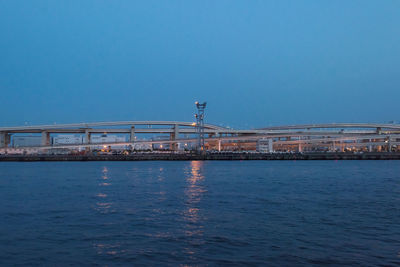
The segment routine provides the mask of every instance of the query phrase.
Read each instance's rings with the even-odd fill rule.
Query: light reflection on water
[[[162,182],[164,179],[163,173],[164,169],[165,168],[160,167],[159,171],[158,180],[160,182]]]
[[[109,179],[108,178],[108,168],[105,166],[104,165],[102,172],[102,178],[105,180]]]
[[[99,192],[97,195],[96,193],[96,197],[100,198],[100,201],[96,203],[96,211],[97,211],[104,214],[110,212],[110,210],[112,206],[113,203],[109,201],[107,201],[108,194],[105,193],[107,192]],[[108,172],[109,174],[109,171],[107,167],[105,165],[102,170],[101,180],[109,180],[110,178]],[[99,187],[101,190],[103,186],[108,186],[112,184],[109,182],[107,183],[101,183],[100,182]]]
[[[98,255],[115,255],[119,254],[124,253],[127,251],[122,249],[120,244],[103,244],[99,243],[101,244],[94,244],[94,246],[96,249]]]
[[[103,181],[98,185],[103,186],[108,186],[112,184],[109,182],[104,182],[107,181],[109,178],[108,173],[109,171],[107,167],[105,165],[102,170],[102,179]]]
[[[157,176],[157,183],[159,187],[159,190],[156,192],[154,193],[157,195],[157,199],[158,203],[161,203],[167,200],[167,196],[164,184],[165,180],[165,172],[163,167],[159,167],[159,172]],[[162,209],[159,209],[159,213],[162,213]]]
[[[108,193],[104,192],[105,188],[104,186],[108,186],[112,185],[109,173],[109,169],[104,165],[101,172],[101,180],[109,182],[103,182],[98,184],[100,191],[96,196],[100,200],[96,204],[95,210],[103,215],[112,213],[116,210],[113,210],[113,202],[109,198]],[[98,255],[112,255],[110,256],[117,255],[121,250],[120,245],[117,241],[115,244],[97,243],[93,244],[94,248],[95,248]]]
[[[183,214],[183,218],[186,223],[184,229],[185,236],[188,238],[188,245],[185,249],[185,253],[187,253],[190,258],[195,258],[196,252],[197,251],[193,248],[197,245],[204,243],[203,235],[204,233],[204,223],[205,219],[202,215],[199,206],[205,192],[207,192],[203,183],[205,178],[203,174],[203,161],[190,161],[190,168],[188,172],[186,172],[186,187],[184,191],[185,199],[185,208]]]

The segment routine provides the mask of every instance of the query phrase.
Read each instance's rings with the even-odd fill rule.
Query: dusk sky
[[[253,128],[271,125],[336,122],[377,122],[400,121],[400,0],[372,1],[323,1],[319,0],[289,1],[116,1],[11,1],[1,0],[0,5],[0,126],[32,124],[135,120],[165,120],[194,121],[195,100],[207,101],[206,122],[239,128]]]

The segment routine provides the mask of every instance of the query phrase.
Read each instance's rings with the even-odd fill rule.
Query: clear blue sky
[[[175,120],[192,121],[196,100],[208,102],[206,118],[210,122],[240,128],[287,124],[327,122],[375,122],[400,121],[400,0],[373,1],[363,0],[324,1],[318,0],[228,1],[130,1],[22,1],[0,0],[0,126],[30,124],[117,120]]]

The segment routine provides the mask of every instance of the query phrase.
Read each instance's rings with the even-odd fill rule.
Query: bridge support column
[[[387,151],[390,152],[391,152],[392,144],[391,137],[389,134],[388,139],[388,147]]]
[[[220,153],[221,149],[221,141],[219,138],[218,143],[218,150]]]
[[[50,133],[46,131],[42,131],[41,136],[41,145],[44,146],[49,146],[50,144]]]
[[[129,140],[132,144],[135,140],[135,127],[133,124],[130,129],[130,135]]]
[[[1,148],[5,147],[5,139],[6,133],[4,132],[0,132],[0,148]]]
[[[179,125],[175,124],[173,128],[173,133],[171,133],[170,138],[170,140],[177,140],[175,139],[179,138]],[[178,150],[178,144],[176,143],[171,143],[171,150],[176,151]]]
[[[6,132],[0,132],[0,148],[3,148],[8,147],[8,146],[10,142],[10,135]]]
[[[90,144],[91,142],[91,134],[89,130],[87,128],[85,131],[85,142],[86,144]],[[90,146],[87,146],[86,149],[87,152],[91,151],[90,150]]]

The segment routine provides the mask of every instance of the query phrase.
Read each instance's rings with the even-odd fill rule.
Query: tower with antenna
[[[197,101],[196,100],[195,104],[197,108],[197,114],[195,114],[196,120],[196,130],[198,137],[198,142],[197,149],[200,153],[204,151],[205,152],[205,146],[204,135],[204,114],[206,106],[206,102],[202,103],[200,103]]]

